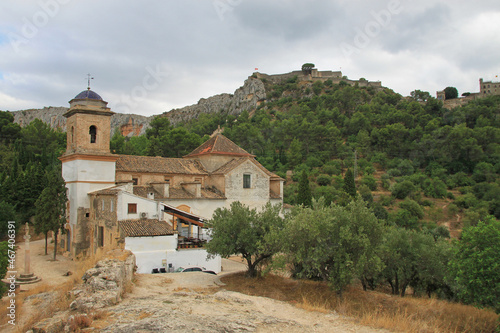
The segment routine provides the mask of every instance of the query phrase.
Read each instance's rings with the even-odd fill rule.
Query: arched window
[[[70,141],[73,146],[75,141],[74,134],[74,126],[71,127],[71,133],[70,131],[71,135],[71,141]]]
[[[89,129],[90,139],[90,143],[96,143],[96,133],[97,131],[95,126],[93,124],[92,127],[91,125]]]

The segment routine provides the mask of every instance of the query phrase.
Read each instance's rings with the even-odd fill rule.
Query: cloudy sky
[[[313,62],[319,70],[340,70],[351,79],[363,78],[381,83],[406,97],[414,89],[429,91],[432,95],[448,86],[455,86],[460,93],[479,91],[478,79],[499,80],[500,72],[500,0],[463,1],[421,0],[358,0],[153,0],[132,1],[24,0],[2,0],[0,7],[0,110],[17,110],[50,106],[68,106],[68,101],[87,87],[87,73],[92,74],[91,88],[102,96],[115,112],[153,115],[195,103],[200,99],[221,93],[233,93],[257,67],[259,72],[271,74],[284,73],[299,69],[304,62]]]

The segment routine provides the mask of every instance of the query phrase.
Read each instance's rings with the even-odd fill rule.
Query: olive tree
[[[493,308],[500,314],[500,266],[498,258],[500,251],[500,222],[493,217],[489,217],[485,221],[481,221],[475,226],[470,226],[465,228],[462,233],[460,241],[457,242],[454,250],[455,256],[449,265],[452,272],[453,280],[457,285],[457,292],[460,299],[464,302]]]
[[[366,273],[375,274],[374,270],[381,270],[381,262],[376,256],[376,250],[382,238],[382,227],[370,209],[368,209],[362,200],[357,200],[350,203],[345,207],[335,205],[325,206],[323,200],[313,202],[313,208],[300,207],[295,210],[287,221],[281,238],[283,251],[291,263],[300,268],[300,271],[295,273],[300,277],[314,277],[327,281],[334,290],[341,296],[344,289],[356,277],[361,277]]]
[[[279,234],[283,226],[283,219],[280,215],[281,205],[274,205],[267,203],[260,212],[255,209],[251,209],[239,202],[233,202],[229,209],[225,208],[220,208],[216,209],[211,219],[205,224],[210,230],[211,240],[207,243],[206,248],[210,256],[219,255],[225,259],[232,255],[241,255],[247,262],[248,269],[247,275],[251,277],[257,276],[259,266],[264,260],[269,259],[279,250]]]

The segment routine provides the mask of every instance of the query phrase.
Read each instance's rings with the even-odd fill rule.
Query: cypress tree
[[[348,169],[345,174],[344,177],[344,183],[343,190],[347,193],[353,197],[357,196],[356,195],[356,190],[354,176],[351,170],[349,169]]]
[[[306,207],[311,207],[312,205],[312,197],[311,190],[309,184],[308,176],[305,170],[303,170],[301,176],[299,183],[298,195],[297,200],[299,205],[301,204],[305,206]]]

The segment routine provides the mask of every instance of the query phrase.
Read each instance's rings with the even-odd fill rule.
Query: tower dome
[[[85,99],[102,100],[101,96],[88,88],[88,89],[81,92],[77,95],[76,95],[74,99]]]

